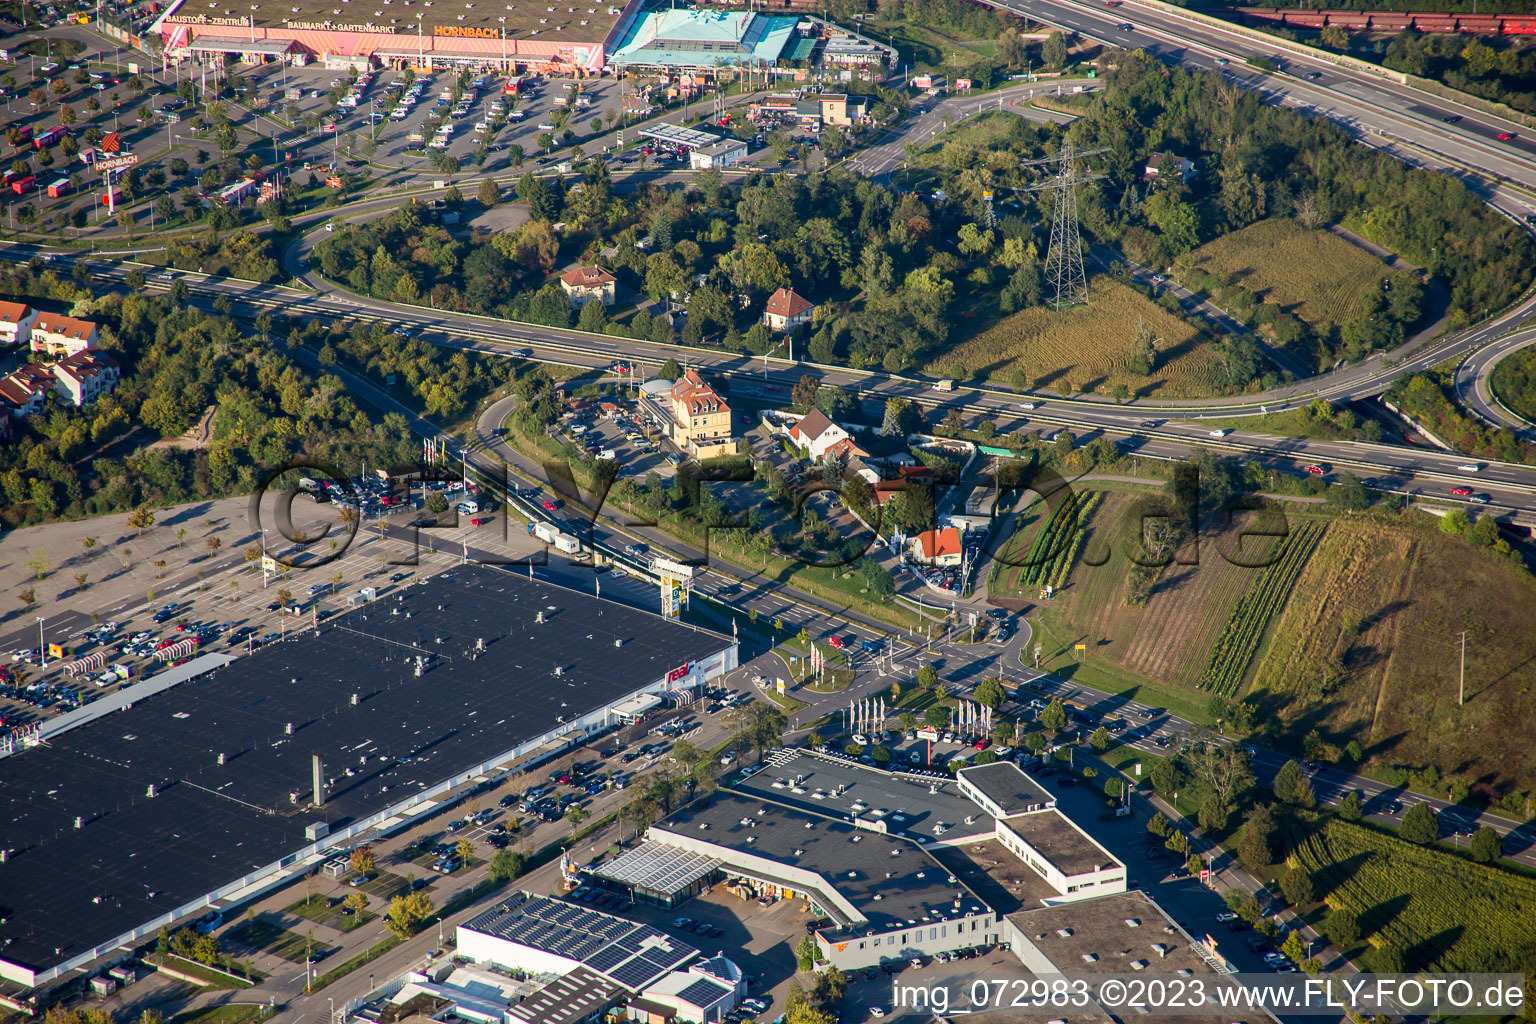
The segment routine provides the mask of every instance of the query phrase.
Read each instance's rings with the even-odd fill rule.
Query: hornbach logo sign
[[[443,37],[466,38],[498,38],[498,32],[494,29],[482,27],[434,26],[434,36]]]

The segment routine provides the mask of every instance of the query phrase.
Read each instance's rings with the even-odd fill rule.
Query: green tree
[[[1272,790],[1278,799],[1287,803],[1296,803],[1300,787],[1306,780],[1298,761],[1290,758],[1277,773],[1272,785]]]
[[[1493,863],[1504,856],[1504,843],[1501,834],[1491,826],[1482,826],[1472,837],[1469,844],[1469,851],[1473,859],[1481,863]]]
[[[1348,821],[1358,821],[1363,813],[1363,804],[1362,799],[1358,791],[1352,790],[1341,799],[1339,806],[1339,816]]]
[[[938,678],[936,669],[931,665],[922,665],[917,674],[916,680],[919,687],[925,689],[932,689],[936,685]]]
[[[1053,69],[1061,69],[1066,64],[1068,57],[1068,46],[1062,33],[1058,31],[1049,34],[1042,44],[1041,51],[1042,59],[1047,66]]]
[[[427,512],[435,514],[441,514],[448,510],[449,504],[446,495],[439,491],[434,491],[428,495],[425,501],[424,507]]]
[[[1315,890],[1311,874],[1302,867],[1292,867],[1282,874],[1279,880],[1281,890],[1287,901],[1294,907],[1302,907],[1315,902]]]
[[[675,359],[669,357],[657,372],[657,377],[666,380],[675,381],[681,378],[682,374],[682,369]]]
[[[994,677],[985,678],[975,691],[977,702],[994,711],[1002,706],[1006,697],[1001,681]]]
[[[477,197],[482,206],[489,208],[496,205],[499,200],[499,189],[494,179],[488,177],[482,179],[478,188]]]
[[[1168,819],[1158,810],[1152,815],[1147,824],[1147,830],[1151,835],[1164,840],[1169,833],[1170,827]]]
[[[1105,728],[1101,726],[1094,731],[1089,740],[1090,745],[1094,750],[1102,753],[1110,746],[1111,740],[1110,734]]]
[[[402,940],[410,938],[420,931],[434,911],[434,904],[429,894],[424,891],[418,891],[413,893],[395,896],[390,902],[386,924],[389,930]]]
[[[1342,907],[1331,910],[1325,921],[1323,930],[1332,944],[1342,950],[1354,945],[1360,937],[1360,928],[1358,919],[1352,911]]]
[[[1300,964],[1306,957],[1306,946],[1298,928],[1289,932],[1280,947],[1280,952],[1295,963]]]
[[[1066,727],[1067,717],[1065,709],[1059,700],[1054,699],[1040,712],[1039,722],[1042,727],[1052,733],[1059,733]]]
[[[1418,801],[1403,816],[1398,835],[1405,841],[1421,845],[1425,845],[1437,839],[1439,832],[1439,823],[1437,814],[1427,802]]]

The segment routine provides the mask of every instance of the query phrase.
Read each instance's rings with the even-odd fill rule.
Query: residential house
[[[1144,169],[1143,182],[1151,182],[1161,174],[1178,173],[1186,184],[1195,176],[1196,166],[1191,159],[1160,151],[1150,157]]]
[[[120,367],[115,359],[98,349],[91,348],[80,351],[52,364],[49,368],[57,380],[56,389],[78,407],[91,404],[98,398],[114,389],[121,376]]]
[[[783,332],[792,331],[804,324],[809,324],[814,314],[815,305],[789,288],[780,288],[771,295],[765,307],[762,321],[773,330]]]
[[[819,98],[822,116],[827,125],[845,126],[868,119],[868,101],[865,97],[834,94],[822,94]]]
[[[579,309],[590,301],[598,301],[605,306],[612,306],[616,299],[616,279],[602,268],[594,266],[575,267],[560,277],[561,286],[572,306]]]
[[[820,462],[828,453],[844,459],[863,458],[868,454],[853,441],[848,431],[832,421],[821,411],[813,409],[790,427],[789,435],[793,443],[806,450],[812,462]]]
[[[0,302],[0,345],[25,345],[29,343],[32,329],[39,315],[38,311],[32,309],[25,304],[12,302]]]
[[[689,369],[672,387],[670,394],[670,411],[674,426],[672,439],[696,458],[707,458],[730,454],[735,451],[730,407],[702,378],[697,371]]]
[[[96,324],[90,321],[55,314],[41,313],[33,324],[30,335],[30,345],[32,353],[40,353],[50,358],[59,358],[73,355],[99,344],[99,332]]]
[[[926,531],[912,539],[912,553],[914,558],[926,564],[936,566],[959,566],[963,560],[963,549],[960,531],[952,526],[941,529]]]
[[[6,405],[14,416],[21,418],[41,411],[47,395],[54,387],[56,379],[45,365],[33,363],[21,367],[0,381],[0,401]]]

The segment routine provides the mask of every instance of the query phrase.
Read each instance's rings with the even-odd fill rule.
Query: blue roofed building
[[[618,43],[611,50],[609,64],[627,68],[710,71],[718,67],[762,67],[774,65],[803,37],[798,29],[804,19],[794,15],[774,15],[745,11],[659,9],[642,12],[624,27]]]

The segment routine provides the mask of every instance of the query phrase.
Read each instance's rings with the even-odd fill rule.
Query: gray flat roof
[[[1065,974],[1091,973],[1118,974],[1140,959],[1160,975],[1170,975],[1181,970],[1210,974],[1216,972],[1192,946],[1191,940],[1153,900],[1139,889],[1009,914],[1008,919]],[[1085,956],[1096,958],[1085,962]]]
[[[0,841],[10,853],[0,868],[0,957],[39,972],[58,965],[311,845],[304,828],[320,820],[336,829],[381,811],[651,684],[685,661],[702,660],[732,645],[732,639],[501,569],[461,566],[330,618],[319,631],[300,634],[0,761]],[[311,755],[319,753],[333,779],[324,809],[308,809]]]
[[[1106,868],[1119,862],[1111,854],[1088,838],[1055,808],[1049,810],[1006,818],[1004,824],[1015,831],[1062,873],[1071,876]]]
[[[667,123],[663,123],[639,130],[639,135],[696,149],[722,141],[724,137],[718,134],[700,131],[695,129]]]
[[[907,840],[863,830],[852,825],[765,801],[757,796],[723,790],[677,812],[654,827],[731,850],[815,872],[869,920],[871,929],[885,931],[926,920],[946,920],[965,914],[986,912],[982,901],[919,846]]]
[[[930,773],[889,772],[846,759],[795,748],[774,752],[764,770],[735,784],[734,789],[814,813],[850,821],[856,816],[884,822],[891,833],[905,835],[923,843],[940,838],[933,830],[935,825],[944,825],[944,841],[993,833],[994,820],[963,794],[953,780]]]
[[[991,764],[971,766],[960,770],[957,774],[1000,807],[1004,817],[1055,805],[1055,797],[1012,762],[999,761]]]

